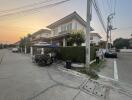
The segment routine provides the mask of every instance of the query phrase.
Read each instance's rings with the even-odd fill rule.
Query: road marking
[[[107,79],[105,80],[117,81],[115,79],[108,77],[98,74],[100,78]]]
[[[114,78],[117,82],[118,80],[118,76],[117,63],[115,58],[114,61]]]

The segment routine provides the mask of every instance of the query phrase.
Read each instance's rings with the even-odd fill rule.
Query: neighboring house
[[[30,41],[33,43],[44,42],[42,41],[46,42],[50,42],[51,32],[50,30],[46,29],[40,29],[40,30],[36,32],[31,35]]]
[[[102,37],[97,33],[91,33],[90,36],[91,34],[90,39],[91,44],[99,45],[100,41],[101,43],[101,39]]]

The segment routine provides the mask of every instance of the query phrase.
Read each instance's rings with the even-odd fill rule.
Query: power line
[[[116,13],[116,12],[117,0],[115,0],[114,5],[114,13]]]
[[[91,0],[94,2],[92,2],[97,14],[101,24],[105,32],[107,32],[106,29],[104,22],[102,17],[101,12],[95,0]]]
[[[53,7],[59,5],[68,1],[71,1],[69,0],[64,0],[62,1],[61,1],[47,5],[39,7],[35,7],[33,8],[20,11],[12,13],[5,14],[0,16],[0,17],[4,17],[16,14],[25,13],[23,12],[28,12],[35,11],[40,9]]]
[[[52,1],[54,0],[47,0],[45,1],[39,2],[28,5],[26,5],[19,7],[6,10],[1,10],[0,13],[6,13],[10,11],[14,11],[23,9],[31,7],[42,4]]]

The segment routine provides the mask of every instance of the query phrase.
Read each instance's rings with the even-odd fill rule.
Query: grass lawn
[[[100,64],[98,64],[95,62],[90,65],[90,69],[91,69],[97,72],[100,72],[101,69],[105,67],[106,60],[102,60],[98,63]]]
[[[72,68],[72,69],[84,74],[89,75],[87,76],[91,76],[89,77],[93,79],[98,79],[99,78],[97,74],[97,72],[98,72],[103,68],[105,67],[106,60],[101,60],[99,64],[98,64],[95,62],[90,65],[90,68],[86,70],[86,68],[85,67],[81,68]]]

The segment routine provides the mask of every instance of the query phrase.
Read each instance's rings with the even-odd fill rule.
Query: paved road
[[[36,65],[32,63],[31,58],[27,55],[12,53],[8,50],[0,50],[0,55],[1,55],[5,54],[1,64],[0,65],[0,100],[83,100],[103,100],[98,97],[99,96],[90,95],[89,93],[85,92],[84,92],[82,87],[88,88],[90,86],[92,89],[94,85],[93,84],[86,86],[84,84],[88,79],[80,77],[70,74],[66,72],[60,71],[57,67],[61,65],[59,64],[53,64],[52,66],[46,67],[39,67]],[[109,99],[110,100],[131,100],[132,97],[128,97],[128,96],[124,94],[120,94],[120,93],[112,89],[111,89],[108,95]],[[99,91],[98,93],[102,93],[99,90],[94,88],[94,90]]]
[[[49,67],[45,67],[43,68],[36,65],[32,63],[31,59],[29,56],[15,53],[12,53],[8,50],[0,50],[0,55],[2,55],[4,51],[5,54],[1,64],[0,65],[0,100],[70,100],[75,99],[78,94],[79,98],[81,94],[82,97],[82,91],[81,93],[79,87],[84,81],[82,78],[76,77],[73,75],[68,74],[61,71],[56,68],[57,64],[55,64]],[[86,94],[87,93],[83,93],[85,97],[90,98],[95,98],[91,96]]]
[[[132,53],[119,53],[118,56],[117,63],[117,67],[118,71],[119,81],[126,83],[128,83],[132,85]]]
[[[0,65],[2,61],[5,53],[5,50],[4,49],[0,49]]]

